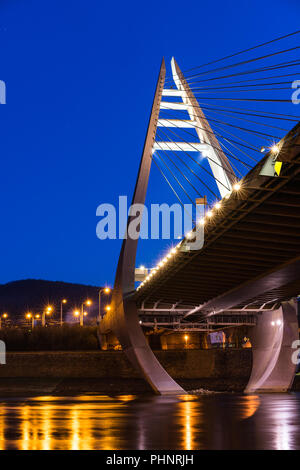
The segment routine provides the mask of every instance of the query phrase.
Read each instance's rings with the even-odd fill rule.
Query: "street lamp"
[[[9,316],[8,315],[7,313],[3,313],[2,316],[0,314],[0,330],[2,327],[2,319],[6,320],[5,319]]]
[[[80,326],[83,326],[84,321],[83,323],[84,316],[87,316],[85,315],[84,314],[84,305],[90,306],[91,304],[92,306],[92,301],[88,299],[86,301],[82,303],[81,308],[80,322]]]
[[[73,315],[75,316],[73,317],[77,317],[76,318],[80,316],[80,311],[78,310],[74,310]]]
[[[34,317],[31,312],[27,312],[25,316],[27,318],[25,319],[31,320],[32,328],[33,330],[34,326]]]
[[[112,290],[108,287],[106,287],[99,290],[99,305],[98,320],[98,324],[100,323],[101,319],[101,293],[104,292],[105,294],[109,294],[111,291]]]
[[[44,328],[46,321],[46,314],[49,315],[53,312],[53,307],[49,305],[44,309],[44,310],[42,314],[42,325]]]
[[[67,300],[66,299],[62,299],[60,305],[60,326],[63,326],[63,304],[66,304],[67,302]]]
[[[185,342],[185,346],[187,349],[187,344],[189,337],[190,336],[186,335],[184,336]]]

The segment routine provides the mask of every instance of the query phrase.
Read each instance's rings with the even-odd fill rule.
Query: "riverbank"
[[[132,366],[122,351],[45,351],[41,352],[8,352],[6,356],[6,364],[0,366],[0,396],[15,395],[56,394],[107,393],[151,393],[150,387]],[[252,356],[250,350],[230,350],[212,349],[210,350],[185,350],[155,351],[156,356],[168,373],[187,390],[204,388],[221,391],[242,391],[250,377]]]
[[[117,394],[152,393],[151,388],[133,368],[122,351],[98,351],[68,352],[7,352],[6,365],[0,365],[0,397],[49,395],[58,396],[89,394]],[[225,392],[243,392],[250,376],[252,357],[251,350],[207,350],[157,351],[156,356],[173,378],[186,390],[204,389]],[[300,376],[296,376],[293,389],[300,392]]]

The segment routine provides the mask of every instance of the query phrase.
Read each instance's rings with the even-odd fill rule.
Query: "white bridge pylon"
[[[228,159],[224,153],[203,112],[198,102],[173,57],[171,63],[173,79],[176,85],[177,89],[163,89],[162,96],[171,97],[181,97],[182,102],[176,102],[160,101],[160,110],[188,111],[190,119],[168,119],[158,118],[157,127],[174,128],[194,128],[199,139],[199,142],[155,142],[153,148],[153,152],[157,150],[183,152],[201,152],[204,157],[207,157],[211,170],[216,182],[221,198],[225,197],[232,190],[232,186],[236,179],[235,174]]]

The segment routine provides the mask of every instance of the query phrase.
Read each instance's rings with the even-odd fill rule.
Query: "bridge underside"
[[[242,189],[227,200],[222,201],[222,209],[215,211],[214,216],[205,224],[205,237],[203,249],[196,251],[180,251],[176,254],[176,258],[160,269],[151,280],[135,293],[134,299],[140,307],[144,299],[153,304],[159,300],[166,302],[200,306],[203,313],[215,312],[216,308],[223,310],[225,306],[218,306],[217,299],[245,285],[249,285],[256,280],[256,289],[240,301],[239,295],[233,296],[226,308],[248,303],[251,299],[261,304],[275,299],[284,301],[300,293],[299,249],[300,245],[300,150],[299,125],[286,138],[281,158],[285,160],[280,177],[268,177],[259,175],[267,157],[255,166],[244,179]],[[262,292],[258,294],[257,287],[260,283]],[[290,148],[292,136],[294,145]]]

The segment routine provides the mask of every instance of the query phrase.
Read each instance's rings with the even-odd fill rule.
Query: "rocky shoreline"
[[[91,378],[0,378],[0,399],[37,396],[66,396],[107,394],[111,395],[118,394],[151,394],[153,393],[149,385],[142,379],[131,378],[133,379]],[[228,379],[218,379],[214,380],[202,379],[194,379],[192,380],[178,380],[181,386],[193,395],[201,395],[214,393],[243,393],[245,385],[243,380],[234,380],[229,383]],[[291,391],[300,391],[300,374],[294,378],[295,380]]]

